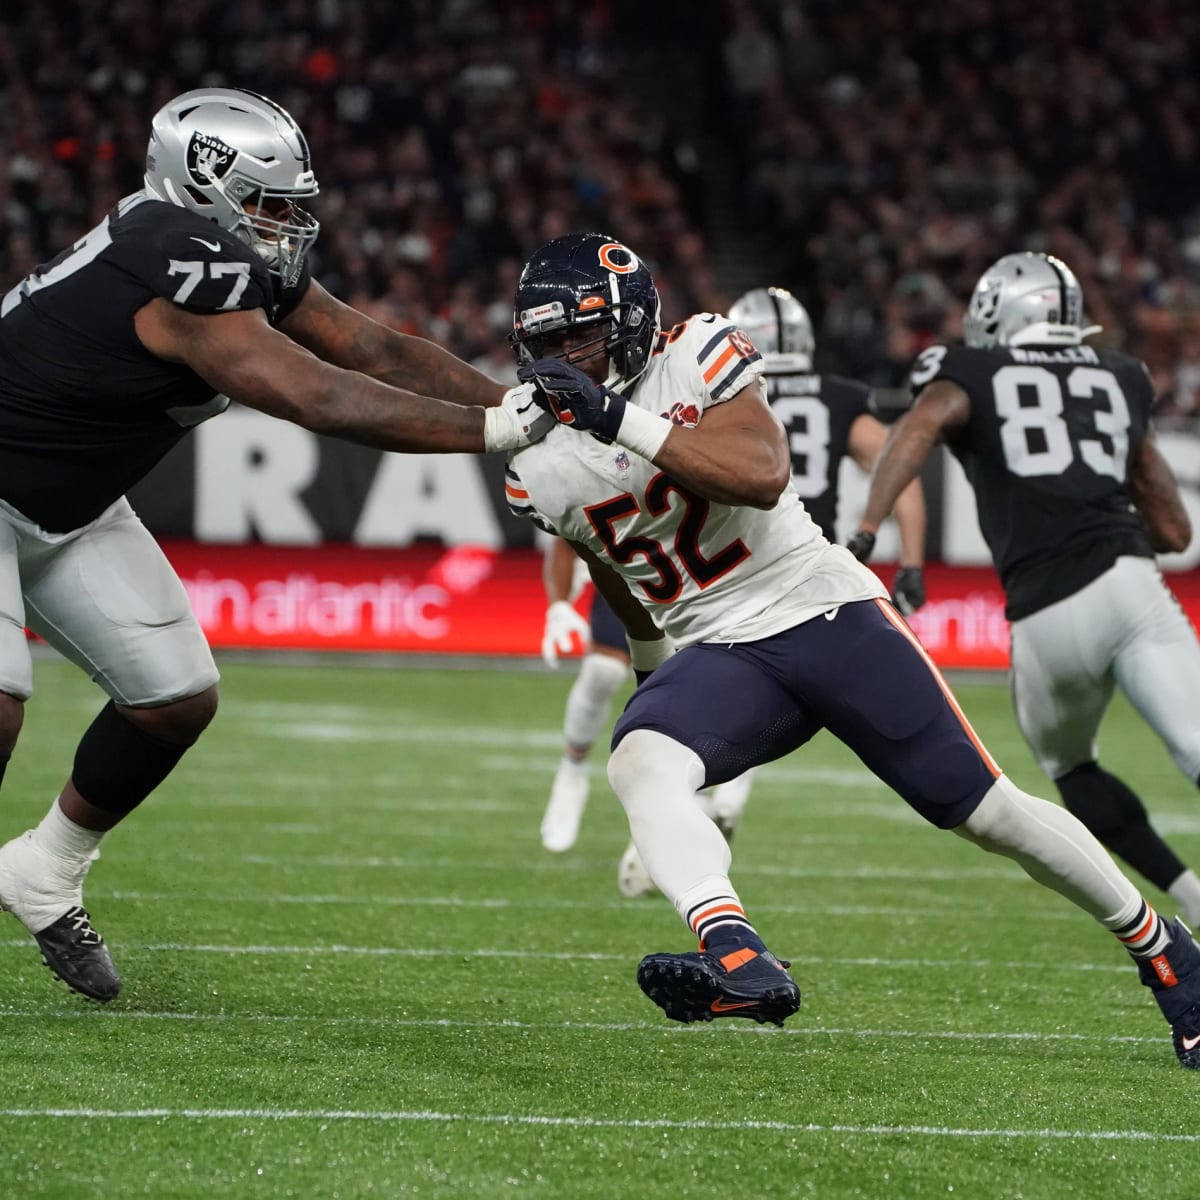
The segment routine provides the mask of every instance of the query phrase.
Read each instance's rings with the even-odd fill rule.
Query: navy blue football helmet
[[[660,299],[651,273],[631,249],[602,233],[583,233],[552,239],[536,251],[527,261],[517,287],[514,309],[514,329],[509,341],[522,364],[544,357],[557,356],[556,349],[567,330],[595,324],[596,337],[560,356],[572,364],[591,355],[602,345],[609,357],[610,384],[632,382],[646,369],[660,330]]]

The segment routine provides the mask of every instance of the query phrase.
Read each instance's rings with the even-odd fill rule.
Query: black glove
[[[894,578],[891,599],[898,611],[906,618],[926,603],[927,598],[923,577],[923,569],[919,567],[901,567]]]
[[[860,529],[852,535],[845,544],[846,547],[859,562],[866,563],[872,554],[876,541],[875,533]]]
[[[523,383],[533,383],[547,398],[550,411],[561,424],[587,431],[608,442],[615,440],[625,414],[626,400],[612,389],[594,382],[580,369],[556,358],[544,358],[518,367],[518,378]]]

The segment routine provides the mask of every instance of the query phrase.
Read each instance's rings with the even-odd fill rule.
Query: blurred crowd
[[[667,322],[701,309],[723,310],[748,282],[790,285],[815,315],[821,365],[881,384],[896,384],[925,343],[957,335],[964,301],[987,262],[1014,248],[1057,252],[1081,277],[1089,319],[1106,327],[1102,339],[1148,360],[1165,420],[1185,424],[1200,413],[1200,9],[1172,0],[942,0],[936,5],[896,5],[893,0],[638,0],[248,0],[160,5],[157,0],[40,0],[5,13],[0,48],[0,288],[88,230],[117,198],[140,184],[150,114],[175,93],[199,85],[247,86],[284,104],[306,129],[321,189],[315,271],[330,290],[397,328],[430,336],[497,374],[512,368],[506,344],[513,288],[522,258],[544,239],[576,228],[605,228],[647,257],[662,286]],[[751,257],[724,279],[714,265],[731,245]],[[695,95],[665,95],[686,60]]]

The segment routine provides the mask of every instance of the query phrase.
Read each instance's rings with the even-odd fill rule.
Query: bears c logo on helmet
[[[627,274],[636,271],[640,265],[638,257],[623,244],[612,242],[602,245],[598,252],[599,261],[605,268],[618,274]]]

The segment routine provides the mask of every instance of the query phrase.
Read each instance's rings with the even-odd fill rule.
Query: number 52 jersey
[[[681,645],[704,641],[743,642],[767,637],[849,602],[887,596],[877,577],[841,547],[829,544],[807,513],[790,483],[772,510],[721,504],[694,494],[650,462],[623,448],[560,426],[541,441],[511,455],[506,474],[506,495],[512,512],[535,519],[543,528],[585,546],[620,573],[659,627]],[[750,340],[723,316],[699,314],[663,333],[645,371],[626,394],[627,402],[688,427],[702,423],[705,413],[761,378],[763,362]]]
[[[1006,616],[1014,621],[1072,595],[1112,566],[1120,555],[1152,556],[1152,550],[1126,489],[1128,463],[1147,435],[1154,395],[1144,364],[1126,354],[1083,346],[1062,348],[978,348],[938,345],[927,348],[916,360],[909,379],[915,396],[939,378],[955,382],[970,396],[970,417],[966,427],[946,440],[976,493],[979,524],[1006,591]]]

